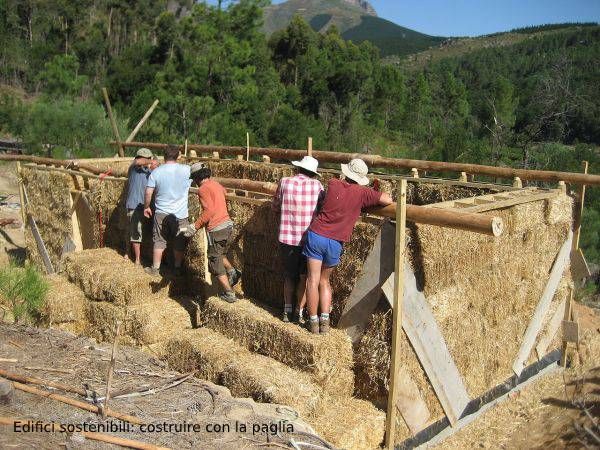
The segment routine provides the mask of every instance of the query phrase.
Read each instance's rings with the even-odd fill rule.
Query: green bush
[[[47,282],[34,266],[29,264],[24,267],[18,267],[14,263],[0,269],[0,300],[9,307],[16,322],[27,321],[35,321],[39,316],[40,310],[44,303],[49,287]]]

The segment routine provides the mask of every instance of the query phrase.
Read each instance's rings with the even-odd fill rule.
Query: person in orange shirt
[[[224,291],[220,296],[224,300],[230,303],[236,302],[237,298],[232,288],[238,283],[241,277],[241,272],[234,268],[226,255],[233,236],[233,223],[228,214],[225,195],[226,191],[223,186],[211,178],[211,170],[206,164],[200,162],[192,165],[190,176],[193,182],[199,189],[198,193],[200,203],[202,207],[202,213],[195,223],[187,226],[178,231],[188,237],[193,236],[199,228],[206,227],[208,243],[207,255],[209,260],[208,264],[210,273],[216,276]]]

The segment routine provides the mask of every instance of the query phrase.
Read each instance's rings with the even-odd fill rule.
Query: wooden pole
[[[143,125],[153,112],[159,103],[159,99],[156,99],[149,109],[146,112],[142,118],[131,133],[127,138],[125,142],[132,142],[135,137]]]
[[[102,409],[102,416],[106,418],[106,413],[108,409],[108,403],[110,399],[110,391],[115,365],[119,334],[121,325],[121,321],[116,321],[115,328],[115,334],[111,354],[111,358],[108,371],[105,398]]]
[[[128,448],[143,450],[170,450],[165,447],[161,447],[151,444],[135,440],[124,438],[102,433],[82,431],[80,433],[87,439],[94,440]],[[13,427],[13,429],[20,425],[20,428],[34,424],[38,424],[44,427],[44,432],[48,432],[49,429],[52,432],[60,432],[60,431],[64,425],[56,422],[44,422],[31,419],[22,419],[7,417],[0,417],[0,425],[7,425]]]
[[[246,134],[246,161],[249,161],[250,159],[250,139],[248,131]]]
[[[34,384],[44,386],[61,390],[67,392],[75,393],[85,398],[87,394],[84,389],[81,389],[71,386],[56,382],[43,380],[36,377],[30,377],[9,372],[3,369],[0,369],[0,376],[10,380],[15,381],[26,384]]]
[[[20,207],[21,212],[22,224],[23,230],[26,225],[27,220],[26,219],[26,207],[23,189],[22,176],[22,172],[21,165],[19,161],[17,161],[16,164],[17,175],[18,179],[19,194],[21,209]]]
[[[83,402],[61,395],[45,391],[23,384],[16,382],[12,382],[15,388],[24,392],[58,401],[78,408],[84,410],[95,413],[99,413],[99,408],[93,405]],[[145,422],[136,417],[110,410],[106,411],[107,416],[114,417],[120,420],[126,421],[135,424],[144,424]]]
[[[312,137],[308,137],[308,156],[311,156],[312,158],[313,148],[313,141]]]
[[[573,239],[573,249],[575,250],[579,249],[579,244],[581,228],[583,211],[586,191],[586,185],[582,185],[576,202],[573,228],[574,232]],[[588,161],[583,161],[583,173],[586,174],[588,173],[589,164]]]
[[[185,146],[184,149],[184,154],[187,159],[188,155],[188,140],[186,137],[184,145]]]
[[[565,322],[571,321],[573,308],[573,291],[571,287],[570,289],[569,296],[566,301],[564,313],[564,317],[563,321]],[[562,351],[561,355],[560,366],[565,367],[567,363],[568,357],[567,359],[568,353],[568,341],[565,340],[563,334],[562,347]]]
[[[6,155],[0,154],[0,161],[21,161],[44,165],[78,169],[84,170],[93,174],[98,175],[105,174],[107,170],[88,164],[84,163],[79,160],[64,160],[25,155],[11,155],[13,154]],[[111,174],[115,176],[126,176],[127,172],[120,170],[111,170]]]
[[[460,163],[390,158],[370,154],[354,153],[356,154],[327,151],[319,151],[313,150],[313,156],[321,162],[346,163],[355,158],[362,158],[370,167],[376,167],[400,169],[408,169],[415,168],[425,172],[453,172],[482,175],[497,178],[504,178],[512,180],[516,177],[527,180],[554,182],[563,181],[573,184],[582,184],[600,186],[600,175],[594,175],[578,173],[531,170]],[[259,155],[266,155],[274,159],[292,160],[300,159],[306,154],[306,150],[297,150],[270,148],[252,148],[251,153]],[[246,154],[247,149],[243,147],[225,146],[211,146],[190,144],[190,148],[204,153],[218,151],[224,155]],[[132,147],[142,147],[160,149],[165,148],[168,144],[141,142],[132,142],[125,145]]]
[[[389,390],[386,423],[386,446],[389,450],[394,448],[394,441],[396,425],[397,409],[396,405],[398,396],[396,378],[400,362],[397,356],[397,344],[402,332],[402,308],[404,289],[405,240],[405,231],[407,214],[406,209],[407,184],[406,180],[400,180],[399,204],[396,210],[395,264],[394,283],[394,295],[391,357]]]
[[[107,111],[116,140],[118,148],[119,156],[124,158],[124,147],[123,147],[120,135],[113,113],[111,105],[106,87],[102,87],[102,91],[107,109]]]

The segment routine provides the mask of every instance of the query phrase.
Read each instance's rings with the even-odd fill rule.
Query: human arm
[[[198,218],[194,224],[195,229],[199,229],[205,226],[215,214],[214,202],[209,192],[205,189],[200,188],[198,192],[199,198],[200,203],[202,208],[202,214]]]
[[[152,210],[150,207],[151,202],[152,198],[155,188],[153,187],[146,187],[145,193],[144,210],[144,216],[148,218],[152,217]]]
[[[391,196],[387,193],[383,192],[380,197],[379,202],[378,204],[381,206],[385,206],[389,205],[393,203],[393,200]]]

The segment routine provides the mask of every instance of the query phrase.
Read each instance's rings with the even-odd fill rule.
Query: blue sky
[[[398,24],[428,34],[446,36],[473,36],[508,30],[513,28],[550,23],[571,22],[600,22],[600,0],[369,0],[380,16]],[[274,0],[273,3],[282,3],[282,0]]]

